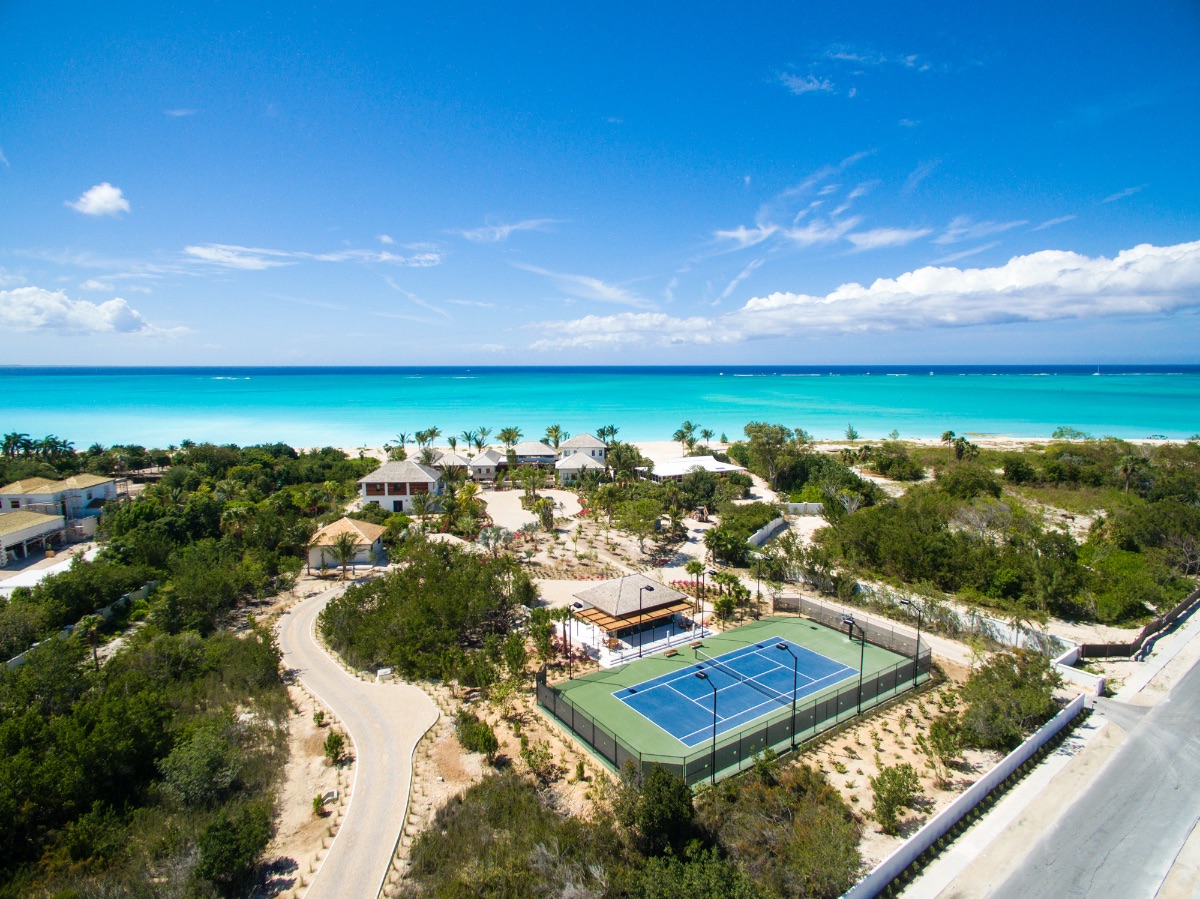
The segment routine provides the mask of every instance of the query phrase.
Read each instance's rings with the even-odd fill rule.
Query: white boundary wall
[[[757,531],[747,539],[748,544],[757,548],[760,547],[772,536],[777,532],[786,526],[786,521],[782,516],[774,519],[762,528]]]
[[[881,862],[858,883],[844,894],[842,899],[872,899],[878,895],[925,851],[962,819],[991,792],[1079,714],[1085,703],[1085,697],[1081,695],[1072,700],[1067,706],[948,806],[928,822],[907,841]]]

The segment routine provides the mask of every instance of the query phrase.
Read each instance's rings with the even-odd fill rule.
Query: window
[[[10,504],[12,509],[20,509],[20,500],[13,499]]]
[[[385,485],[382,483],[373,483],[369,482],[365,484],[367,496],[382,496],[385,492]]]

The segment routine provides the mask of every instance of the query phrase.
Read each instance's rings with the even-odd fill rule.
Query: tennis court
[[[713,737],[714,709],[718,736],[779,709],[792,706],[794,686],[796,702],[858,675],[858,670],[775,635],[712,658],[699,649],[695,652],[700,662],[613,693],[615,697],[687,746],[694,746]]]

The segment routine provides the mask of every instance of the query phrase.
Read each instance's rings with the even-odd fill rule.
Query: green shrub
[[[920,789],[920,782],[916,771],[911,764],[905,763],[897,765],[880,767],[879,774],[870,778],[874,796],[874,816],[884,833],[894,836],[897,832],[899,823],[899,813],[911,804]]]
[[[484,754],[489,764],[493,764],[499,747],[499,741],[492,727],[471,713],[461,709],[456,716],[456,736],[461,746],[468,752],[476,752]]]

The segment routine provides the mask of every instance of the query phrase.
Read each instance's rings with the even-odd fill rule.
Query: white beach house
[[[436,469],[409,460],[388,462],[358,481],[363,504],[376,503],[388,511],[410,513],[413,508],[412,503],[413,497],[422,494],[438,496],[442,493],[443,482],[440,474]]]
[[[522,441],[512,448],[518,464],[553,465],[557,457],[556,451],[546,443],[535,441]]]
[[[364,521],[343,517],[317,531],[309,543],[308,556],[309,569],[336,568],[341,564],[334,554],[332,548],[342,534],[350,534],[354,538],[356,552],[350,564],[373,565],[386,560],[382,544],[382,538],[386,530],[383,526]]]
[[[732,472],[746,470],[740,466],[733,464],[721,462],[710,455],[686,457],[655,463],[650,474],[651,478],[656,481],[664,481],[669,480],[680,481],[690,471],[698,469],[717,474],[726,474]]]
[[[0,488],[0,510],[5,511],[25,510],[54,515],[61,515],[69,519],[80,519],[90,516],[98,516],[104,504],[117,497],[116,481],[111,477],[85,473],[58,480],[43,478],[30,478],[8,484]]]
[[[471,480],[478,482],[490,482],[495,481],[500,468],[506,466],[506,457],[496,449],[487,448],[471,458],[468,464]]]
[[[564,485],[575,483],[584,471],[591,470],[602,472],[606,469],[605,463],[581,452],[577,452],[572,455],[566,456],[554,464],[560,483]]]
[[[602,463],[606,461],[607,445],[591,434],[581,434],[569,438],[559,443],[559,450],[563,460],[575,455],[585,455]]]

